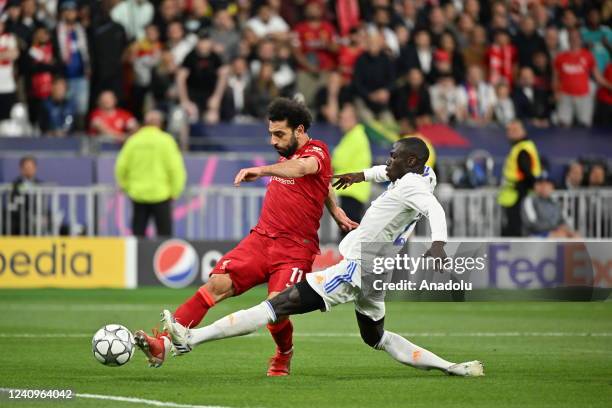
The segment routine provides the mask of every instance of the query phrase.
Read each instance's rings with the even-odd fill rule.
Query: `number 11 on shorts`
[[[302,279],[303,274],[303,270],[300,269],[296,267],[292,268],[292,273],[290,279],[290,284],[294,284],[300,282]],[[286,285],[289,286],[291,285]]]

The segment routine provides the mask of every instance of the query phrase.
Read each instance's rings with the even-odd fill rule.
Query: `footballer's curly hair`
[[[304,104],[294,100],[286,98],[277,98],[272,101],[268,107],[268,119],[273,122],[287,120],[288,126],[292,129],[296,129],[299,125],[303,125],[304,131],[308,130],[312,122],[312,116]]]

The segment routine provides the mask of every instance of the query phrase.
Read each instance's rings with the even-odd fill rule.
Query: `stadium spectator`
[[[213,16],[213,9],[207,0],[191,0],[191,7],[187,7],[186,12],[180,19],[175,18],[175,21],[182,21],[187,34],[196,34],[202,30],[211,28],[212,23],[211,20]]]
[[[606,87],[600,86],[596,95],[596,108],[594,120],[595,124],[599,126],[608,127],[612,126],[612,90]],[[612,62],[607,64],[607,66],[603,74],[604,78],[610,83],[612,83]]]
[[[34,156],[24,156],[19,160],[20,176],[13,180],[8,206],[9,208],[10,226],[9,235],[34,235],[36,224],[45,222],[46,213],[41,220],[37,218],[38,211],[37,211],[38,200],[34,200],[32,195],[27,193],[27,189],[42,182],[37,177],[37,162]]]
[[[562,26],[559,30],[559,45],[561,51],[566,51],[570,49],[570,31],[575,30],[578,26],[578,20],[576,16],[575,11],[571,8],[565,8],[562,13]]]
[[[355,90],[357,98],[356,105],[358,111],[358,115],[362,121],[369,121],[378,118],[383,122],[389,124],[395,124],[393,116],[389,110],[390,94],[392,88],[395,80],[395,69],[393,60],[383,51],[384,39],[382,35],[377,31],[373,31],[367,34],[367,50],[359,56],[356,62],[352,84]]]
[[[461,90],[455,83],[453,76],[449,72],[439,76],[436,83],[430,87],[430,95],[432,108],[435,115],[436,120],[442,123],[451,124],[462,123],[466,117],[466,101]]]
[[[46,27],[39,27],[34,32],[32,39],[32,43],[28,51],[25,65],[28,73],[27,80],[27,99],[29,119],[32,125],[38,125],[38,115],[42,102],[50,96],[53,78],[59,71],[59,66],[56,60],[54,51],[49,31]]]
[[[508,85],[505,81],[500,81],[495,87],[496,99],[494,109],[494,116],[495,120],[499,125],[503,126],[507,125],[516,118],[515,106],[511,97],[510,89]]]
[[[167,25],[167,35],[166,48],[169,49],[173,56],[175,64],[180,65],[182,64],[185,58],[193,49],[199,38],[194,34],[190,33],[186,36],[182,23],[179,21],[173,21]]]
[[[54,32],[55,49],[63,66],[63,74],[67,80],[68,90],[68,98],[76,109],[75,121],[78,129],[85,129],[84,120],[89,108],[90,81],[91,69],[89,48],[87,35],[85,29],[77,19],[77,3],[72,0],[65,0],[60,5],[60,20]]]
[[[115,94],[110,90],[101,91],[98,101],[97,108],[92,112],[90,120],[90,135],[102,137],[117,142],[123,142],[128,136],[138,125],[137,121],[131,113],[123,109],[117,107],[117,100]]]
[[[215,123],[219,121],[221,114],[221,105],[227,79],[227,70],[218,54],[214,52],[212,43],[207,31],[200,33],[195,49],[187,56],[177,74],[177,85],[180,102],[192,120],[202,116],[207,123]]]
[[[601,74],[590,51],[582,48],[581,38],[578,30],[572,30],[569,34],[570,50],[560,53],[556,58],[554,64],[554,81],[557,94],[557,120],[561,126],[571,126],[575,118],[580,125],[589,127],[592,123],[594,107],[594,99],[590,93],[590,75],[592,75],[599,85],[608,89],[612,89],[612,83],[608,82]]]
[[[610,48],[612,45],[612,29],[607,25],[601,25],[601,14],[599,9],[595,8],[591,8],[587,14],[586,25],[580,28],[581,36],[584,44],[588,47],[595,58],[599,70],[603,72],[610,61]]]
[[[445,32],[440,37],[440,43],[438,51],[442,50],[445,54],[445,58],[448,63],[448,69],[452,74],[457,84],[464,82],[466,77],[466,69],[462,55],[457,48],[456,42],[454,36],[449,32]],[[435,67],[439,70],[437,63]],[[441,70],[446,71],[446,68]],[[435,54],[439,56],[439,53]]]
[[[342,174],[356,172],[372,166],[372,155],[369,140],[363,125],[358,122],[356,110],[352,104],[345,104],[340,111],[338,124],[343,133],[342,137],[333,151],[332,156],[332,165],[334,174]],[[336,190],[336,194],[339,198],[340,206],[345,212],[350,219],[356,222],[360,222],[371,193],[371,184],[367,182],[355,184],[344,190]],[[341,232],[343,237],[349,232]]]
[[[41,105],[39,117],[40,130],[44,135],[58,137],[69,137],[75,126],[75,118],[77,111],[72,100],[67,97],[67,83],[64,78],[58,77],[53,80],[52,88],[50,97],[43,101]]]
[[[181,17],[181,11],[177,0],[162,0],[160,4],[158,1],[159,7],[156,13],[155,13],[153,22],[159,29],[160,33],[162,36],[162,41],[165,42],[170,39],[167,37],[169,33],[168,28],[171,23],[176,21],[180,21]],[[198,5],[197,0],[193,5]]]
[[[275,71],[273,76],[274,82],[281,92],[282,96],[291,97],[296,93],[296,82],[297,78],[296,65],[292,53],[292,47],[285,43],[282,43],[278,48],[274,62]]]
[[[568,165],[562,188],[568,190],[572,190],[583,187],[584,173],[584,166],[580,162],[576,161],[572,161]]]
[[[394,113],[396,118],[401,125],[405,126],[405,122],[413,123],[419,126],[431,124],[433,113],[429,92],[426,86],[423,74],[418,68],[412,68],[407,75],[407,84],[403,86],[399,89],[394,97]]]
[[[250,82],[245,93],[245,109],[246,113],[255,118],[261,120],[265,118],[268,106],[273,99],[279,96],[280,92],[274,83],[273,77],[274,71],[274,67],[270,62],[265,62],[260,67],[258,75]]]
[[[401,19],[403,24],[408,30],[412,32],[417,25],[418,21],[418,9],[415,0],[402,0],[399,5],[399,16]]]
[[[483,26],[477,25],[479,26],[475,26],[469,37],[469,41],[466,47],[462,48],[463,58],[466,66],[479,65],[483,71],[487,69],[486,61],[487,43],[486,31]]]
[[[489,73],[489,81],[495,85],[502,79],[506,81],[511,88],[513,81],[513,73],[516,69],[517,57],[517,52],[516,48],[511,42],[511,38],[508,31],[500,29],[496,31],[493,36],[493,43],[489,48],[487,52],[487,62]]]
[[[475,26],[475,22],[469,14],[463,13],[458,17],[457,26],[454,34],[459,48],[460,50],[464,50],[466,46],[470,43],[470,38],[474,30]]]
[[[518,62],[520,66],[527,66],[531,64],[535,53],[539,51],[546,51],[546,45],[543,39],[537,31],[535,21],[532,17],[527,15],[520,20],[520,29],[513,41],[517,48]]]
[[[239,57],[232,61],[230,73],[228,79],[228,88],[233,106],[232,111],[237,120],[240,121],[244,120],[247,113],[246,109],[247,89],[250,83],[251,79],[246,59]]]
[[[297,87],[303,95],[307,105],[312,106],[317,91],[327,83],[330,74],[336,67],[336,55],[338,48],[335,29],[331,23],[323,19],[323,5],[318,2],[311,2],[306,5],[305,20],[298,23],[293,30],[295,37],[294,54],[298,64],[297,81]]]
[[[522,203],[521,216],[521,220],[523,228],[523,235],[553,238],[577,238],[580,236],[570,227],[571,223],[562,209],[561,204],[554,200],[551,196],[554,191],[554,184],[545,170],[540,176],[536,177],[533,192],[526,196]]]
[[[432,79],[431,75],[433,68],[433,54],[434,50],[432,46],[430,34],[425,30],[420,30],[413,34],[414,36],[414,44],[403,48],[398,59],[397,71],[399,76],[405,75],[411,68],[417,68],[423,72],[429,84]]]
[[[563,51],[561,48],[559,37],[559,32],[558,28],[554,26],[549,26],[551,27],[547,27],[544,38],[546,49],[547,55],[548,53],[549,60],[553,61],[559,53]]]
[[[593,188],[593,187],[597,188],[602,187],[607,185],[607,180],[606,168],[603,164],[599,163],[594,163],[590,168],[587,180],[587,186]]]
[[[213,26],[210,31],[210,36],[215,45],[215,50],[222,58],[225,65],[238,56],[240,40],[241,39],[240,35],[236,29],[235,23],[227,9],[221,9],[215,13]]]
[[[5,30],[6,23],[0,20],[0,121],[11,118],[11,110],[16,102],[16,89],[15,74],[14,70],[15,66],[15,62],[19,56],[19,51],[16,38],[13,34]]]
[[[467,122],[474,125],[485,125],[491,122],[493,118],[494,108],[496,104],[496,96],[494,88],[489,84],[485,82],[483,72],[479,66],[476,65],[468,67],[467,80],[460,88],[462,95],[461,99],[465,101],[467,109]]]
[[[374,30],[379,32],[383,37],[385,41],[385,50],[395,57],[399,56],[400,47],[399,40],[396,33],[391,26],[390,14],[388,8],[384,7],[377,7],[374,12],[372,23],[368,25],[368,31]]]
[[[162,50],[160,57],[160,63],[152,70],[151,85],[151,89],[154,100],[155,109],[160,110],[166,114],[169,114],[171,108],[179,102],[175,77],[178,71],[178,67],[176,63],[173,54],[168,50]]]
[[[36,15],[37,8],[37,4],[35,0],[22,0],[20,6],[19,29],[15,32],[23,42],[22,49],[26,49],[31,44],[34,31],[38,28],[44,26],[43,22],[39,20]]]
[[[512,98],[517,118],[523,121],[528,121],[532,124],[539,127],[544,127],[548,126],[549,110],[549,100],[550,94],[543,90],[535,87],[535,80],[533,70],[528,67],[523,67],[520,71],[518,82],[512,93]]]
[[[288,39],[289,27],[285,21],[277,13],[276,15],[268,3],[264,3],[259,6],[256,15],[247,21],[246,26],[253,31],[258,38],[266,38],[268,37],[272,39],[282,41]]]
[[[132,232],[136,237],[144,237],[149,219],[154,218],[157,236],[172,237],[172,201],[180,196],[184,188],[186,180],[186,172],[182,156],[174,139],[171,135],[162,131],[163,115],[160,111],[148,111],[145,116],[144,126],[129,138],[118,154],[115,169],[115,175],[118,186],[132,199],[133,207]]]
[[[159,39],[159,32],[157,26],[150,24],[144,29],[145,35],[141,40],[134,42],[130,48],[130,60],[133,66],[134,78],[132,99],[133,113],[140,122],[143,118],[143,111],[146,97],[151,88],[152,77],[154,68],[159,65],[161,56],[162,45]]]
[[[437,6],[430,7],[429,13],[427,29],[431,37],[431,42],[436,46],[440,45],[441,36],[446,32],[447,28],[447,21],[443,11],[441,7]]]
[[[533,84],[535,89],[546,92],[548,94],[549,104],[549,111],[552,98],[552,82],[553,72],[551,63],[547,53],[543,52],[536,52],[533,58],[533,62],[530,67],[532,68],[534,76],[534,82]]]
[[[124,52],[128,44],[125,31],[122,26],[112,21],[106,10],[102,10],[96,23],[91,27],[90,43],[90,47],[92,62],[92,68],[91,87],[92,91],[91,100],[97,100],[99,94],[104,90],[111,89],[119,100],[123,100],[123,79],[121,65],[124,61]]]
[[[145,28],[152,23],[154,15],[154,6],[147,0],[120,0],[111,10],[110,15],[113,21],[121,25],[124,29],[128,40],[130,41],[143,39],[145,36]]]
[[[551,12],[549,16],[549,11],[545,5],[541,3],[531,3],[531,14],[534,20],[536,28],[536,32],[540,35],[541,38],[544,38],[546,33],[546,29],[553,23],[549,20],[554,17]]]
[[[524,198],[531,190],[536,177],[541,174],[541,168],[540,157],[536,145],[528,137],[522,122],[518,120],[512,120],[506,125],[507,138],[511,145],[510,151],[505,160],[502,172],[503,178],[501,187],[498,196],[498,202],[502,207],[502,236],[509,237],[522,236],[521,213],[521,205]]]
[[[251,0],[244,0],[235,2],[237,10],[234,15],[235,21],[236,19],[237,26],[241,31],[245,31],[247,27],[247,23],[253,14],[252,8],[253,4]]]

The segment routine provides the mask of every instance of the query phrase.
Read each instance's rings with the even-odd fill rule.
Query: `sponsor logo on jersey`
[[[197,275],[198,269],[198,257],[194,248],[188,243],[182,240],[176,239],[172,239],[161,244],[157,249],[154,256],[153,264],[155,273],[160,282],[169,287],[174,288],[181,288],[187,286],[193,282]]]
[[[272,178],[271,176],[271,181],[275,181],[285,185],[295,185],[295,179],[291,178],[283,178],[275,176],[273,176]]]

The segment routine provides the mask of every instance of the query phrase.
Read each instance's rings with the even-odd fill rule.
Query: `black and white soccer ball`
[[[97,361],[108,366],[121,366],[127,363],[132,357],[135,350],[133,334],[124,326],[117,324],[110,324],[104,326],[96,332],[92,340],[92,351]]]

